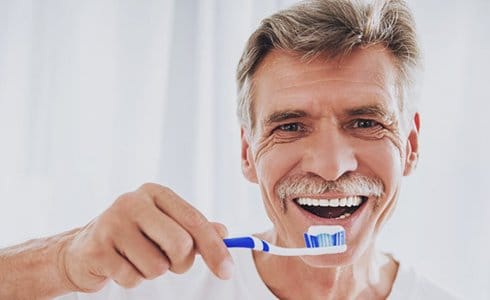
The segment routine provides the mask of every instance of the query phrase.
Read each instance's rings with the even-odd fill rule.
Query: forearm
[[[60,255],[60,251],[66,241],[72,238],[77,229],[51,237],[38,239],[25,242],[25,243],[0,250],[0,299],[48,299],[73,291],[74,288],[64,274],[62,258]]]

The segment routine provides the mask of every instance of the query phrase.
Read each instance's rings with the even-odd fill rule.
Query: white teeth
[[[320,200],[319,201],[319,205],[323,207],[328,207],[329,205],[329,200],[322,199]]]
[[[303,205],[313,206],[332,207],[346,207],[359,206],[362,202],[362,198],[359,196],[351,196],[349,197],[328,199],[323,199],[303,198],[299,198],[296,200],[298,204]]]

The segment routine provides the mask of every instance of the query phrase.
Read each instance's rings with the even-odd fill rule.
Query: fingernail
[[[231,259],[227,259],[221,263],[219,273],[219,277],[223,279],[229,279],[232,277],[234,270],[234,264],[232,260]]]

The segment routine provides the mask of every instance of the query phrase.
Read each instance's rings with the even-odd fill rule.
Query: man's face
[[[418,125],[418,113],[404,121],[399,108],[396,90],[396,71],[391,54],[380,46],[357,50],[343,60],[330,60],[320,57],[308,63],[302,62],[299,57],[285,51],[273,50],[265,57],[254,75],[254,109],[256,126],[253,133],[242,130],[242,167],[245,175],[250,181],[259,183],[268,216],[273,223],[278,244],[287,247],[304,247],[303,234],[312,225],[341,225],[345,228],[348,251],[340,255],[327,255],[316,257],[302,257],[307,264],[318,266],[328,266],[350,264],[362,255],[375,238],[380,228],[394,208],[402,176],[410,172],[416,160]]]

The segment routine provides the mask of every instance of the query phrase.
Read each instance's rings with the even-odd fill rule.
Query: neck
[[[375,250],[374,243],[352,264],[334,267],[316,267],[308,265],[299,257],[283,257],[253,251],[254,259],[258,271],[263,281],[275,295],[281,299],[386,299],[390,292],[398,267],[397,262],[390,256]],[[273,231],[259,235],[260,237],[269,240],[275,240]]]

